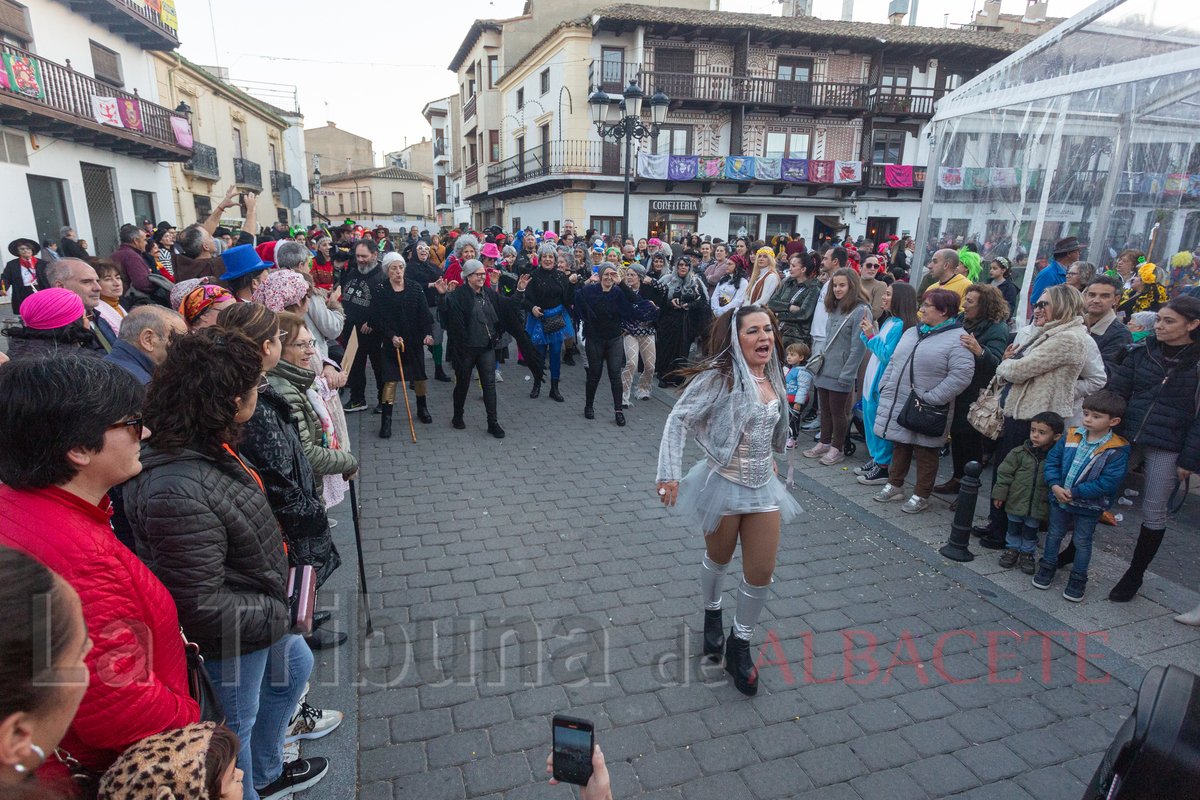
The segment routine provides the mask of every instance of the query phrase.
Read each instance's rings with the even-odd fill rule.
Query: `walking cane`
[[[373,627],[363,554],[358,502],[355,487],[355,478],[348,481],[352,508],[352,517],[355,534],[359,565],[360,588],[366,610],[367,622],[366,632],[368,636],[373,634]]]
[[[400,371],[400,388],[404,395],[406,409],[410,426],[410,431],[413,443],[416,443],[415,430],[412,419],[411,409],[407,393],[406,383],[400,354],[404,347],[402,339],[400,349],[396,353],[398,363]]]

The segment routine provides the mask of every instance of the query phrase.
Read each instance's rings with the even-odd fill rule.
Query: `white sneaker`
[[[903,499],[903,492],[902,488],[897,487],[887,484],[872,498],[877,502],[884,503],[896,501]]]
[[[832,450],[832,446],[825,444],[819,443],[802,453],[805,458],[818,458],[823,456]]]
[[[901,508],[902,513],[914,514],[922,512],[928,509],[929,505],[929,501],[916,495],[912,495],[908,500]]]
[[[503,378],[499,369],[495,369],[495,378],[496,382],[503,382]]]
[[[795,449],[796,445],[796,441],[795,437],[789,436],[787,440],[786,447],[787,450]]]
[[[318,739],[324,737],[340,726],[343,717],[342,712],[317,709],[303,702],[292,716],[285,738],[285,744],[305,739]]]
[[[830,466],[835,465],[844,461],[845,457],[844,453],[841,450],[831,449],[820,459],[819,463],[824,466]]]

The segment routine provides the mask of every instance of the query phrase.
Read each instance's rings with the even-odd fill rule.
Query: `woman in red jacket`
[[[199,708],[189,694],[184,647],[174,601],[165,588],[130,550],[116,540],[109,523],[110,505],[106,492],[140,472],[141,407],[144,391],[132,374],[111,362],[72,355],[59,355],[45,359],[9,362],[0,367],[0,485],[0,544],[25,552],[61,576],[79,594],[88,630],[95,646],[86,657],[90,683],[60,748],[89,770],[104,771],[126,747],[148,736],[199,721]]]

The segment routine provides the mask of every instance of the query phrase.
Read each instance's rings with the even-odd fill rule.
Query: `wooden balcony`
[[[464,186],[470,186],[478,183],[478,164],[473,164],[466,167],[465,169]]]
[[[918,87],[886,87],[872,87],[870,102],[872,111],[876,114],[901,118],[932,118],[936,103],[947,93],[945,89]]]
[[[29,59],[37,65],[43,92],[41,98],[14,91],[0,91],[0,123],[50,137],[67,140],[121,154],[152,161],[184,162],[192,158],[192,149],[178,145],[170,118],[184,116],[128,92],[114,88],[64,66],[37,56],[7,43],[0,43],[0,52]],[[141,118],[141,131],[97,122],[92,100],[94,96],[136,102]]]
[[[71,10],[88,17],[93,22],[147,50],[172,50],[180,46],[176,30],[164,21],[161,14],[146,4],[129,0],[67,0]]]

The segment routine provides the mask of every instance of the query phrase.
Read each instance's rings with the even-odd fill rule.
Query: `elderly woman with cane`
[[[405,277],[407,264],[398,253],[386,253],[382,259],[388,280],[375,285],[372,292],[371,308],[375,327],[382,331],[384,336],[383,377],[383,405],[379,438],[390,438],[393,412],[398,384],[406,380],[412,382],[417,400],[417,418],[424,424],[433,423],[427,407],[424,347],[433,345],[433,322],[422,285]]]

